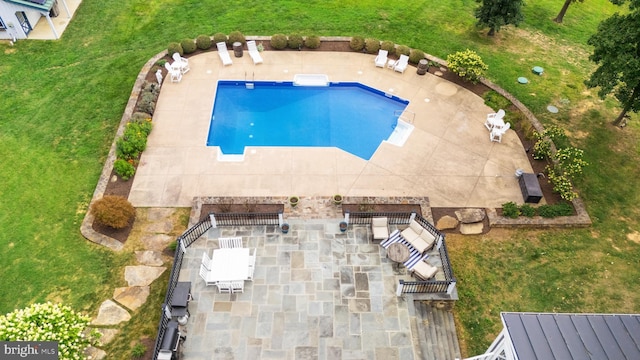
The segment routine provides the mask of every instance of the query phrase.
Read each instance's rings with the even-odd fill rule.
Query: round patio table
[[[388,258],[397,263],[403,263],[409,259],[409,249],[404,245],[397,242],[390,245],[387,249],[387,254]]]

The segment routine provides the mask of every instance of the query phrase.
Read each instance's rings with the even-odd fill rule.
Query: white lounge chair
[[[375,59],[374,59],[376,67],[380,67],[384,68],[387,62],[388,55],[388,51],[387,50],[383,50],[381,49]]]
[[[182,74],[179,70],[174,68],[167,62],[166,64],[165,62],[165,67],[167,70],[170,77],[171,82],[180,82],[182,78]]]
[[[233,64],[225,42],[220,42],[216,44],[218,50],[218,54],[224,66]]]
[[[379,240],[381,241],[389,238],[388,221],[387,217],[373,217],[372,220],[371,225],[373,237],[373,240]]]
[[[511,124],[510,123],[506,123],[502,128],[495,128],[491,130],[490,136],[490,140],[493,142],[497,142],[501,143],[502,137],[509,129]]]
[[[250,56],[255,64],[263,63],[263,60],[258,49],[255,41],[251,40],[246,42],[248,51]]]
[[[505,111],[503,109],[499,109],[498,112],[494,113],[488,114],[485,123],[485,127],[490,131],[494,128],[495,124],[499,121],[502,121],[505,115]]]
[[[174,62],[171,67],[178,68],[182,74],[184,74],[190,70],[188,62],[188,59],[181,57],[179,53],[174,53],[172,56]]]
[[[403,73],[406,69],[408,65],[409,57],[406,55],[402,54],[399,59],[395,62],[393,69],[398,72]]]

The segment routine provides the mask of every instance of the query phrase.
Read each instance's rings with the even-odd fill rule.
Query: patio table
[[[399,264],[404,262],[408,260],[410,255],[409,250],[404,244],[397,242],[390,245],[387,249],[387,254],[388,258],[395,262],[397,268],[399,268]]]
[[[249,275],[249,248],[223,248],[214,250],[211,262],[211,269],[208,273],[207,278],[207,282],[234,281],[240,281],[248,279]]]

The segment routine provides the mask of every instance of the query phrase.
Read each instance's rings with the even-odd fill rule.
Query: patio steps
[[[416,326],[416,329],[419,341],[419,349],[415,349],[419,359],[427,360],[452,360],[461,358],[461,354],[452,312],[447,310],[437,308],[422,301],[414,301]]]

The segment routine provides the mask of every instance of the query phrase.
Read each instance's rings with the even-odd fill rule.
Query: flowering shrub
[[[533,151],[533,159],[540,160],[547,159],[551,157],[551,141],[555,144],[557,148],[562,148],[561,144],[565,143],[567,138],[564,130],[557,126],[551,125],[545,129],[542,133],[535,132],[534,135],[537,140],[534,146]]]
[[[584,151],[580,149],[572,147],[559,149],[554,155],[555,165],[553,168],[547,165],[547,169],[549,179],[553,185],[553,189],[565,200],[570,201],[577,197],[577,193],[573,191],[572,181],[577,176],[581,175],[584,167],[589,164],[583,159]]]
[[[0,317],[0,338],[4,341],[58,341],[59,360],[68,360],[85,359],[84,351],[88,346],[96,344],[100,334],[95,331],[85,334],[85,330],[89,324],[90,318],[75,312],[68,306],[48,302],[43,304],[39,303],[30,305],[26,308],[16,310]]]
[[[464,79],[476,83],[482,77],[488,68],[488,67],[477,53],[468,49],[467,50],[454,53],[447,56],[447,61],[449,69]]]

